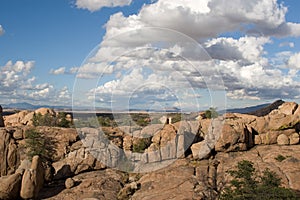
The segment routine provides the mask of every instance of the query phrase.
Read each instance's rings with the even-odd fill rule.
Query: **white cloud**
[[[203,45],[213,59],[224,60],[243,60],[249,63],[257,62],[257,58],[261,58],[265,55],[264,49],[264,45],[270,42],[270,39],[265,37],[249,37],[245,36],[247,37],[240,37],[239,39],[227,38],[222,37],[220,38],[210,40]]]
[[[287,65],[287,67],[291,69],[295,69],[300,70],[300,52],[298,53],[296,53],[289,58]]]
[[[58,102],[59,103],[70,102],[70,97],[66,96],[67,92],[66,89],[63,90],[65,94],[63,98],[61,91],[57,91],[54,86],[48,83],[36,83],[36,78],[33,76],[31,74],[34,67],[35,63],[34,61],[30,61],[26,62],[22,61],[16,61],[14,64],[12,61],[8,61],[4,66],[0,66],[0,75],[1,101],[8,103],[14,101],[18,102],[23,101],[31,102],[34,101],[43,101],[45,105],[48,103],[50,104]]]
[[[4,27],[3,29],[2,25],[0,25],[0,36],[4,34],[5,32]]]
[[[100,10],[103,7],[113,7],[129,5],[131,4],[132,0],[76,0],[76,4],[77,8],[86,9],[93,12],[94,11]]]
[[[237,0],[225,1],[221,0],[207,1],[202,1],[186,0],[185,1],[179,0],[160,0],[157,2],[143,7],[138,15],[132,15],[126,18],[120,13],[113,15],[107,23],[106,28],[107,33],[105,37],[111,37],[123,32],[139,29],[143,27],[159,27],[172,29],[188,35],[198,40],[214,37],[221,33],[240,30],[247,33],[254,33],[269,36],[278,36],[282,37],[287,35],[300,36],[300,25],[295,23],[286,22],[285,19],[287,8],[281,5],[278,5],[276,0],[261,0],[245,1]],[[139,37],[134,37],[135,41],[139,41]],[[128,42],[128,38],[124,38],[124,42]],[[198,7],[193,7],[195,3]],[[142,38],[144,35],[140,35]]]
[[[56,69],[52,69],[48,72],[51,74],[56,75],[61,75],[65,74],[63,75],[70,74],[76,74],[79,68],[77,67],[73,67],[68,70],[67,69],[66,67],[61,67]]]
[[[174,101],[178,95],[184,103],[173,102],[172,105],[189,105],[189,96],[182,91],[190,89],[197,93],[195,99],[203,97],[198,90],[224,90],[228,92],[227,96],[232,99],[250,99],[254,100],[278,98],[293,98],[299,96],[300,88],[300,82],[294,77],[297,73],[295,65],[299,61],[295,58],[290,58],[289,63],[269,58],[265,48],[265,44],[272,44],[273,37],[300,36],[299,24],[287,22],[285,18],[287,8],[282,5],[278,4],[276,0],[258,0],[248,1],[234,0],[230,1],[218,0],[205,0],[201,1],[187,0],[159,0],[152,4],[143,6],[138,14],[126,17],[121,13],[117,13],[111,16],[105,27],[106,33],[98,49],[78,71],[77,78],[94,79],[100,78],[99,85],[88,89],[89,100],[93,100],[96,94],[96,101],[110,103],[121,102],[125,104],[129,102],[128,98],[133,99],[138,103],[144,101]],[[224,34],[230,35],[231,31],[235,37],[240,35],[237,39],[232,37],[217,37]],[[171,93],[167,93],[163,86],[169,86]],[[293,68],[294,71],[287,72],[286,67]],[[288,58],[288,53],[281,56]],[[289,43],[290,48],[295,44]]]
[[[279,46],[279,47],[283,47],[287,46],[291,48],[294,48],[295,46],[296,45],[292,42],[282,42],[284,43],[280,43]]]
[[[52,69],[50,70],[50,74],[58,75],[63,74],[65,74],[66,70],[66,68],[65,67],[61,67],[57,69]]]

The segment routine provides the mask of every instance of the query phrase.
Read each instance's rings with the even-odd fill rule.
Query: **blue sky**
[[[289,101],[300,102],[300,79],[298,71],[300,70],[300,19],[298,13],[300,2],[293,0],[276,1],[272,0],[234,0],[227,3],[221,0],[160,0],[156,1],[128,0],[42,0],[2,0],[0,4],[0,72],[1,104],[16,102],[28,102],[34,104],[65,105],[69,106],[73,103],[77,105],[123,108],[163,108],[176,107],[186,110],[196,110],[214,106],[219,108],[228,107],[240,107],[273,101],[280,98]]]

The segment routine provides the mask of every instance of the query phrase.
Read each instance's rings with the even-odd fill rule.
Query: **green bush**
[[[54,139],[47,137],[36,130],[34,129],[27,129],[25,133],[25,146],[27,150],[26,154],[27,154],[28,159],[30,160],[36,155],[40,156],[42,160],[48,160],[52,158],[52,157],[56,152],[56,143],[54,140]]]
[[[276,160],[280,162],[281,162],[286,159],[286,157],[280,154],[274,159]]]
[[[57,116],[52,116],[51,114],[47,113],[44,115],[43,115],[40,113],[34,113],[33,116],[32,121],[34,126],[49,126],[53,127],[53,126],[69,128],[71,126],[71,122],[66,119],[66,113],[62,112],[59,112]]]
[[[205,111],[205,117],[209,119],[216,118],[219,116],[218,111],[217,113],[216,108],[210,107],[209,109]]]
[[[139,153],[143,153],[145,150],[146,149],[150,146],[151,142],[151,138],[141,138],[136,142],[134,142],[132,149],[133,152]]]
[[[237,170],[232,170],[228,172],[233,178],[230,182],[230,186],[226,187],[222,193],[220,199],[223,200],[243,200],[247,199],[254,200],[258,199],[263,200],[268,200],[291,199],[289,200],[297,199],[295,193],[288,189],[281,187],[281,180],[276,173],[271,171],[268,169],[264,170],[261,176],[257,176],[255,168],[253,167],[253,163],[249,161],[244,160],[239,162],[237,166]]]

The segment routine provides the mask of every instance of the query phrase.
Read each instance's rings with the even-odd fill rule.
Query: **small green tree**
[[[205,111],[205,117],[209,119],[213,118],[217,118],[219,115],[217,111],[216,112],[216,108],[210,107],[209,109]]]
[[[51,159],[52,157],[56,152],[56,141],[52,138],[46,136],[35,129],[27,129],[25,133],[25,146],[27,149],[27,156],[30,161],[35,155],[41,156],[39,157],[44,161]]]
[[[69,128],[71,124],[71,122],[66,119],[66,113],[62,112],[59,112],[57,118],[56,122],[56,126],[60,127]]]
[[[33,116],[32,121],[34,126],[53,126],[69,128],[71,126],[71,122],[66,119],[66,113],[62,112],[59,112],[57,116],[54,116],[49,113],[47,113],[43,115],[40,113],[34,113]]]
[[[40,132],[39,132],[34,129],[28,129],[30,130],[26,130],[25,137],[26,135],[26,143],[25,147],[27,148],[27,155],[30,160],[36,155],[38,155],[41,157],[46,157],[46,153],[45,144],[46,143],[45,139]]]
[[[232,170],[228,172],[233,178],[230,182],[230,186],[226,187],[222,193],[220,199],[223,200],[254,200],[258,199],[263,200],[277,200],[281,199],[292,200],[297,199],[295,195],[291,190],[281,187],[281,180],[276,173],[271,171],[268,169],[264,170],[261,176],[257,176],[253,163],[249,161],[244,160],[239,162],[237,166],[237,170]]]

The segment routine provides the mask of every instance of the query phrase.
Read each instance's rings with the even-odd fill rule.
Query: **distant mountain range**
[[[21,102],[23,103],[16,103],[4,104],[0,105],[4,108],[2,109],[9,109],[26,110],[36,110],[36,109],[44,107],[56,109],[71,109],[70,105],[69,107],[63,106],[57,106],[41,105],[33,105],[29,103],[25,102]]]
[[[72,110],[72,106],[58,106],[40,105],[33,105],[29,103],[25,102],[21,102],[23,103],[18,103],[2,104],[3,109],[7,109],[24,110],[35,110],[43,107],[50,108],[58,110],[66,110],[70,111]],[[161,112],[160,110],[156,110],[152,109],[148,110],[140,109],[130,109],[129,112]],[[164,112],[180,112],[180,109],[179,109],[175,107],[165,108]],[[110,109],[102,108],[98,107],[97,109],[96,107],[97,112],[112,112],[112,110]],[[91,108],[81,107],[76,107],[76,110],[85,111],[89,111],[90,109]],[[121,109],[120,112],[123,112]]]
[[[249,107],[242,108],[238,108],[230,109],[219,111],[220,114],[222,114],[226,112],[229,113],[235,113],[248,114],[258,116],[264,116],[268,114],[273,110],[278,108],[278,107],[284,103],[284,101],[282,100],[278,100],[272,103],[264,104],[262,104],[258,105]]]
[[[249,107],[239,108],[230,109],[226,110],[218,111],[220,114],[224,114],[225,112],[230,113],[236,113],[249,114],[258,116],[262,116],[266,115],[272,111],[272,110],[277,109],[280,105],[284,103],[284,101],[280,100],[278,100],[270,104],[263,104]],[[59,106],[39,105],[33,105],[29,103],[25,102],[21,103],[16,103],[4,104],[1,106],[5,109],[27,110],[35,110],[39,108],[45,107],[60,110],[67,110],[71,111],[73,107],[69,106]],[[180,112],[180,109],[176,108],[168,108],[168,110],[163,110],[166,112]],[[100,112],[104,111],[107,112],[111,112],[111,110],[107,109],[99,108],[95,108]],[[137,111],[135,112],[145,111],[145,110],[133,109],[129,111],[132,112]],[[161,111],[155,110],[147,110],[149,112],[159,112]],[[88,110],[84,108],[80,109],[78,110]]]

